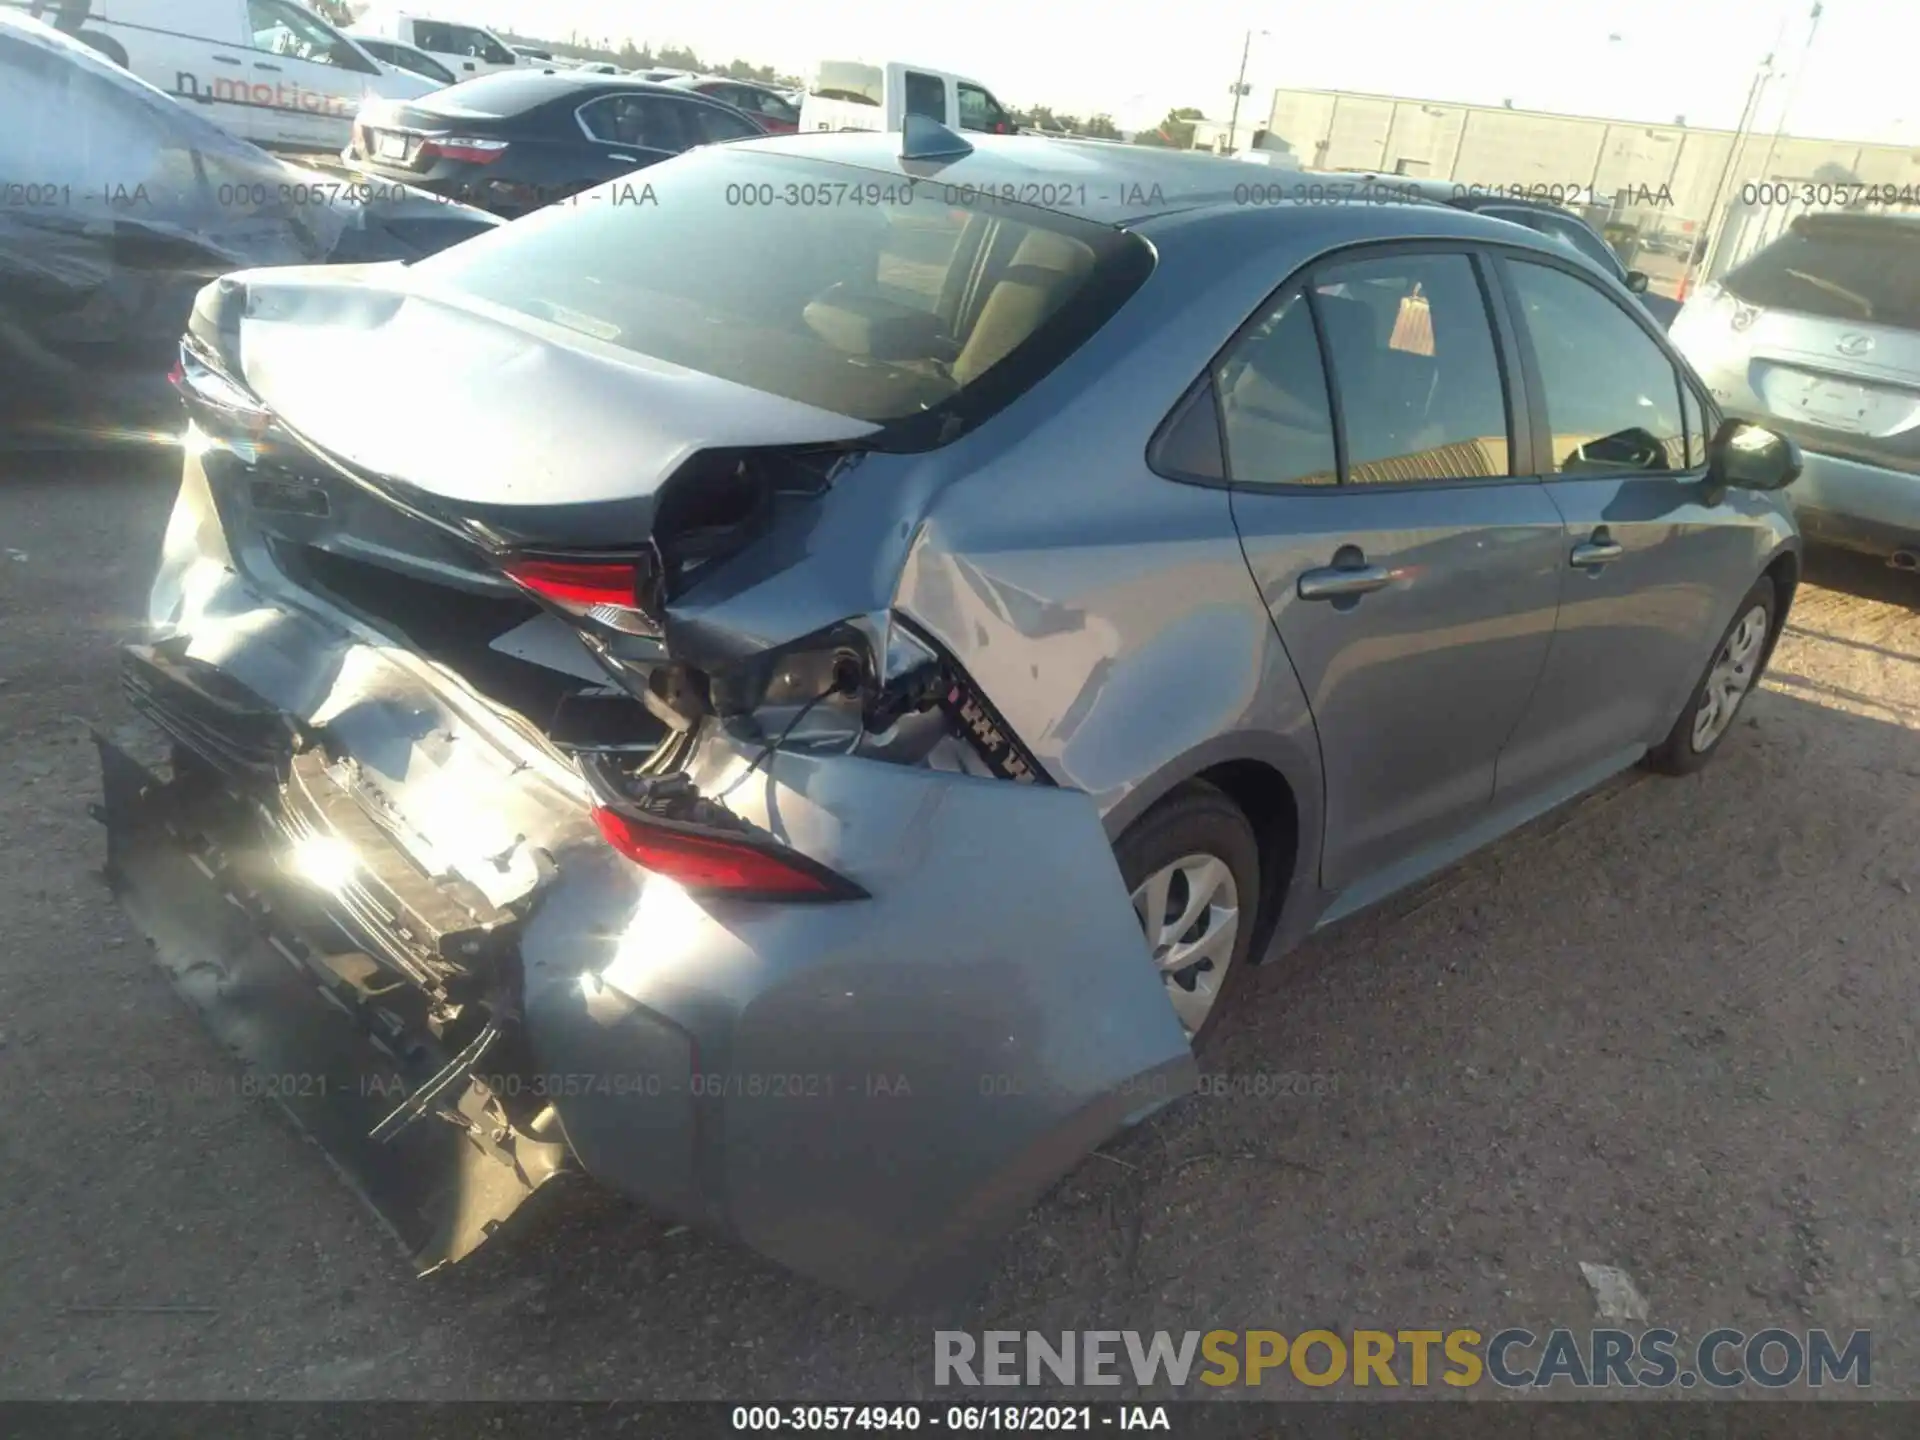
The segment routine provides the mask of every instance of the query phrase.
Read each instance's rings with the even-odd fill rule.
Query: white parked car
[[[359,45],[383,64],[431,81],[441,87],[456,84],[458,77],[437,59],[423,51],[401,42],[365,36],[355,36]]]
[[[109,0],[100,7],[85,3],[56,6],[48,16],[64,32],[238,136],[272,148],[338,152],[349,140],[353,118],[368,98],[410,99],[440,88],[438,83],[382,64],[355,41],[292,0]],[[26,0],[0,0],[8,10],[32,11]]]
[[[981,83],[963,76],[897,61],[883,64],[833,60],[821,62],[800,102],[800,130],[901,130],[905,115],[914,114],[932,119],[952,129],[1011,135],[1017,131],[1011,115]]]
[[[426,52],[461,79],[502,70],[539,64],[516,51],[487,27],[466,21],[392,9],[371,9],[357,19],[350,33],[397,41]]]

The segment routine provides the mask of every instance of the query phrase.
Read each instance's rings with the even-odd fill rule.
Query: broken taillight
[[[601,835],[620,853],[651,872],[677,883],[691,894],[703,897],[800,901],[827,901],[865,898],[866,891],[801,854],[768,839],[701,831],[598,805],[591,816]]]
[[[573,615],[590,619],[629,634],[658,635],[659,629],[640,600],[642,584],[652,573],[652,567],[633,557],[594,559],[548,559],[516,556],[503,563],[502,571],[526,590]]]

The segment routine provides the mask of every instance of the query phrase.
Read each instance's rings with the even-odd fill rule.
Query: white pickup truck
[[[926,116],[953,130],[1013,135],[1017,131],[1011,114],[983,84],[963,76],[902,62],[822,61],[809,83],[800,105],[799,130],[900,130],[907,114]]]

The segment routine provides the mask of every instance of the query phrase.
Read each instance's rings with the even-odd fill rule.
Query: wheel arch
[[[1319,778],[1317,765],[1278,736],[1241,733],[1219,736],[1160,769],[1109,810],[1105,818],[1108,834],[1116,840],[1155,805],[1186,783],[1199,780],[1221,791],[1246,815],[1255,832],[1261,871],[1258,915],[1247,961],[1256,965],[1268,957],[1283,916],[1287,918],[1289,935],[1302,933],[1302,906],[1316,893],[1320,829]]]

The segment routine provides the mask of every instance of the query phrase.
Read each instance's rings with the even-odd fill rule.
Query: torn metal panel
[[[382,1139],[374,1131],[420,1084],[431,1062],[415,1037],[383,1021],[379,988],[367,985],[376,968],[338,935],[331,950],[291,925],[261,888],[260,852],[244,849],[230,855],[211,836],[202,844],[189,780],[150,769],[106,737],[98,737],[102,768],[109,882],[180,995],[198,1010],[211,1031],[247,1068],[247,1087],[276,1103],[324,1152],[424,1274],[471,1252],[532,1194],[569,1165],[565,1144],[534,1121],[518,1126],[483,1082],[470,1075],[447,1087],[429,1120]]]

